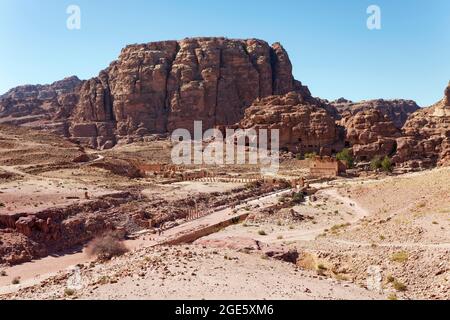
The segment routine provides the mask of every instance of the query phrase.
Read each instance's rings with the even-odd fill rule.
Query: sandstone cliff
[[[353,102],[342,98],[330,103],[338,110],[341,117],[345,119],[353,116],[362,111],[372,110],[376,110],[387,116],[394,124],[399,129],[403,127],[409,116],[420,108],[414,101],[410,100],[397,99],[395,100],[386,100],[382,99]]]
[[[430,107],[421,110],[411,115],[403,128],[403,136],[397,140],[398,146],[398,151],[394,158],[395,162],[412,167],[417,167],[424,168],[436,165],[450,165],[450,83],[445,91],[443,100]]]
[[[401,132],[390,118],[380,110],[373,108],[367,108],[357,112],[351,116],[346,116],[339,122],[346,128],[346,133],[345,144],[352,149],[355,159],[364,161],[368,161],[377,156],[390,156],[396,152],[396,138],[401,137]]]
[[[120,57],[97,77],[84,82],[80,92],[80,101],[75,110],[71,120],[71,135],[94,147],[110,147],[120,138],[137,138],[154,133],[166,133],[178,128],[192,129],[194,120],[202,120],[204,128],[235,123],[241,119],[245,110],[257,98],[286,93],[295,90],[308,91],[292,77],[292,68],[288,55],[279,43],[270,46],[264,41],[254,39],[244,40],[232,40],[224,38],[196,38],[179,41],[168,41],[129,46],[122,50]]]
[[[296,153],[316,152],[330,155],[347,145],[359,160],[369,160],[375,156],[393,155],[396,163],[417,166],[427,166],[448,163],[448,116],[450,105],[450,83],[445,92],[444,99],[434,106],[421,110],[414,101],[406,100],[372,100],[355,103],[342,99],[331,102],[312,97],[308,89],[292,77],[292,66],[287,53],[279,43],[271,45],[261,40],[253,39],[244,40],[220,38],[191,38],[178,41],[161,41],[127,46],[122,51],[118,59],[96,77],[85,81],[72,77],[47,85],[28,85],[15,88],[0,97],[0,123],[48,130],[94,148],[107,149],[119,142],[141,141],[154,134],[166,135],[176,128],[193,129],[194,121],[202,120],[204,129],[235,124],[245,128],[279,128],[281,132],[281,147]]]
[[[308,94],[301,94],[297,92],[291,92],[282,96],[272,96],[257,100],[252,106],[245,111],[245,116],[239,123],[239,127],[246,129],[252,128],[257,131],[260,129],[280,129],[280,148],[296,153],[304,154],[314,152],[323,155],[330,155],[343,149],[343,129],[337,125],[332,115],[327,109],[329,106],[322,105],[319,101],[314,99]]]
[[[28,85],[16,87],[0,97],[0,124],[23,125],[40,129],[46,128],[58,134],[64,135],[68,134],[65,120],[70,116],[78,101],[78,92],[82,82],[77,77],[73,76],[49,85]]]

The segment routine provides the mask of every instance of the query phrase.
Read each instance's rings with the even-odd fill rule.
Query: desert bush
[[[402,292],[406,291],[407,290],[407,286],[403,283],[399,281],[396,278],[393,282],[393,286],[395,290]]]
[[[14,279],[13,277],[12,284],[15,285],[16,285],[20,283],[20,277],[15,277]]]
[[[295,204],[299,204],[303,202],[304,202],[304,196],[302,192],[297,192],[299,193],[295,193],[292,198],[292,203]]]
[[[318,264],[317,268],[320,270],[327,270],[327,268],[321,263],[319,264]]]
[[[379,156],[375,156],[371,161],[370,166],[371,170],[375,171],[376,170],[381,168],[381,165],[382,161],[380,157]]]
[[[260,230],[259,229],[258,234],[262,236],[266,236],[267,234],[264,230]]]
[[[408,253],[404,251],[400,251],[395,253],[391,256],[391,261],[403,263],[407,261],[409,257]]]
[[[337,153],[336,158],[338,160],[345,162],[348,168],[353,168],[354,166],[354,160],[349,149],[347,148],[346,148],[341,151],[342,152]]]
[[[388,172],[391,172],[392,170],[392,163],[391,159],[387,156],[385,156],[383,160],[381,162],[381,167],[384,171]]]
[[[73,296],[75,294],[75,290],[68,288],[66,288],[64,292],[65,296]]]
[[[388,275],[386,279],[388,283],[391,283],[395,281],[395,279],[392,275]]]
[[[317,153],[315,152],[311,152],[313,153],[305,153],[304,156],[305,159],[309,159],[313,158],[317,156]]]
[[[108,260],[113,257],[122,255],[128,251],[128,250],[119,237],[114,233],[110,232],[102,236],[95,238],[90,244],[88,248],[88,253],[91,255],[96,257],[101,260]]]
[[[388,300],[397,300],[398,299],[396,295],[397,294],[392,293],[388,295]]]
[[[8,275],[7,274],[5,270],[1,270],[3,271],[0,271],[0,276],[4,277]]]

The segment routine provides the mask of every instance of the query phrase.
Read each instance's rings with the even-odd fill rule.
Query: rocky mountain
[[[354,114],[343,117],[340,123],[345,129],[346,133],[345,142],[346,146],[351,147],[354,156],[357,160],[366,161],[370,160],[375,156],[385,156],[394,154],[396,150],[396,138],[401,137],[401,130],[397,128],[393,121],[389,117],[388,115],[375,108],[367,108],[359,111]]]
[[[269,46],[266,42],[254,39],[244,40],[234,40],[223,38],[196,38],[179,41],[168,41],[129,46],[122,50],[120,57],[97,77],[84,82],[80,92],[80,101],[72,116],[70,134],[93,147],[112,146],[117,139],[134,137],[138,138],[153,133],[166,133],[178,128],[193,129],[193,120],[202,120],[204,128],[235,123],[241,119],[245,110],[257,98],[286,93],[304,88],[292,77],[292,65],[286,52],[279,43]]]
[[[280,129],[280,148],[287,150],[291,152],[304,154],[314,152],[318,154],[327,155],[340,151],[343,147],[343,128],[337,125],[332,113],[327,110],[328,106],[322,105],[319,101],[312,98],[308,92],[301,93],[297,92],[292,92],[281,96],[272,96],[256,100],[253,105],[246,110],[244,118],[240,121],[238,127],[246,129],[252,128],[257,131],[260,129]]]
[[[341,117],[344,118],[348,118],[353,116],[362,111],[372,110],[376,110],[387,116],[394,124],[399,129],[403,127],[409,116],[420,108],[414,101],[410,100],[397,99],[395,100],[386,100],[382,99],[354,102],[341,98],[330,103],[338,110]]]
[[[403,136],[397,139],[398,147],[394,160],[398,163],[412,167],[428,167],[436,165],[450,165],[450,82],[445,91],[443,100],[430,107],[422,109],[411,115],[403,128]]]
[[[65,121],[70,116],[78,101],[78,92],[83,82],[74,76],[53,83],[49,85],[28,85],[16,87],[0,97],[0,124],[23,125],[33,127],[40,129],[49,129],[59,134],[68,135],[67,127]]]
[[[0,116],[4,122],[40,128],[55,124],[55,118],[62,121],[57,123],[59,132],[94,148],[110,148],[120,139],[133,140],[151,134],[164,134],[178,128],[193,129],[193,120],[202,120],[204,128],[235,123],[241,119],[245,110],[255,99],[297,91],[308,90],[292,77],[292,66],[287,53],[279,43],[270,45],[264,41],[255,39],[239,40],[220,38],[192,38],[179,41],[166,41],[127,46],[122,51],[118,59],[96,77],[82,82],[74,77],[45,86],[26,86],[15,88],[0,98]]]
[[[96,77],[85,81],[72,77],[47,85],[28,85],[15,88],[0,97],[0,123],[24,126],[53,132],[93,148],[109,149],[119,142],[142,141],[155,134],[168,135],[173,129],[184,128],[192,131],[194,121],[203,120],[203,128],[231,126],[246,128],[280,128],[280,146],[295,153],[315,152],[328,155],[339,151],[346,145],[358,160],[369,160],[375,156],[391,155],[398,164],[424,166],[447,163],[448,141],[448,110],[450,103],[450,88],[446,88],[444,100],[431,107],[421,110],[413,100],[374,100],[354,102],[342,98],[332,102],[312,97],[307,87],[294,79],[288,54],[278,42],[270,46],[265,40],[212,38],[189,38],[179,41],[165,41],[131,45],[124,48],[119,57]]]

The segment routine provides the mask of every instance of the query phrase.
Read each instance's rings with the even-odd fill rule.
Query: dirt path
[[[278,238],[279,232],[277,232],[262,237],[258,237],[258,240],[275,243],[282,243],[288,241],[314,241],[316,238],[337,223],[335,221],[313,229],[307,229],[283,230],[281,239]],[[349,223],[353,224],[370,215],[369,211],[362,207],[356,202],[349,198],[339,194],[338,189],[332,188],[327,188],[319,191],[324,195],[329,197],[336,201],[340,202],[350,210],[353,214],[348,221]]]

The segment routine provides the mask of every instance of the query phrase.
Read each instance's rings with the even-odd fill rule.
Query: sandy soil
[[[19,295],[5,295],[1,298],[52,299],[175,299],[247,299],[251,297],[255,299],[383,299],[381,295],[350,284],[327,280],[311,272],[302,271],[294,265],[228,250],[217,251],[196,246],[178,246],[167,248],[149,248],[139,250],[105,264],[92,264],[82,267],[79,273],[79,289],[67,295],[67,286],[74,272],[66,272],[46,282],[44,288],[38,286],[23,290]]]
[[[0,299],[173,299],[177,298],[200,299],[387,299],[450,299],[450,167],[395,177],[376,175],[370,178],[341,179],[313,184],[319,191],[301,204],[269,211],[263,210],[282,202],[283,193],[252,200],[236,208],[228,207],[194,221],[177,220],[159,237],[153,228],[134,235],[138,238],[124,242],[132,251],[107,263],[96,262],[82,248],[8,268],[0,267],[7,275],[0,275]],[[81,153],[78,147],[49,135],[35,135],[23,130],[18,132],[0,128],[0,204],[0,214],[23,212],[32,213],[47,208],[85,202],[85,191],[91,199],[118,191],[129,191],[141,196],[121,208],[125,212],[112,209],[118,220],[129,211],[136,217],[145,217],[150,209],[160,211],[159,203],[175,200],[186,205],[194,196],[205,195],[214,197],[218,192],[229,192],[246,184],[190,181],[163,185],[153,177],[133,179],[90,166],[90,162],[116,158],[165,163],[170,155],[170,143],[163,141],[122,145],[107,151],[85,150],[92,159],[86,164],[73,164],[72,159]],[[300,253],[295,264],[268,258],[260,253],[238,250],[241,238]],[[249,215],[246,220],[203,237],[200,245],[166,246],[157,245],[187,234],[192,234],[230,219]],[[305,161],[290,160],[281,165],[279,176],[296,177],[303,175],[307,170]],[[218,174],[242,176],[257,173],[259,168],[244,166],[210,168]],[[20,284],[12,285],[12,279],[21,277]],[[150,200],[160,200],[153,206]],[[169,211],[176,208],[176,201]]]

